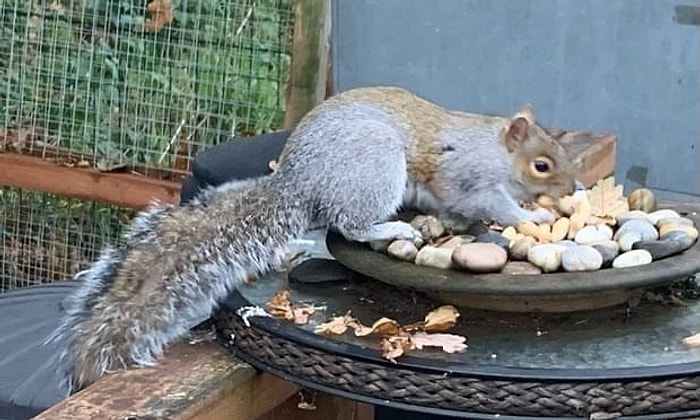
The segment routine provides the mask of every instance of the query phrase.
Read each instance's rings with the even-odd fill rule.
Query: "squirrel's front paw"
[[[546,223],[553,223],[555,220],[555,214],[552,212],[544,208],[539,208],[528,212],[529,216],[527,220],[537,224]]]

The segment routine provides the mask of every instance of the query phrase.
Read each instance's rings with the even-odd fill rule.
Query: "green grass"
[[[145,2],[133,0],[83,0],[37,1],[1,0],[0,11],[0,133],[8,127],[33,127],[33,140],[113,162],[171,166],[179,143],[186,141],[192,155],[235,135],[258,134],[280,128],[283,119],[285,86],[290,60],[291,0],[174,0],[174,20],[156,33],[144,32]],[[93,260],[103,245],[115,242],[130,212],[110,206],[66,199],[53,195],[0,187],[0,290],[36,282],[68,278]]]
[[[144,32],[142,26],[146,15],[140,1],[74,1],[70,5],[43,10],[26,2],[4,0],[0,14],[3,39],[10,40],[0,46],[0,102],[6,119],[5,124],[30,121],[43,129],[48,143],[93,155],[130,162],[170,164],[162,155],[172,147],[171,142],[186,139],[201,149],[221,141],[232,134],[259,134],[279,127],[283,116],[283,91],[290,59],[287,49],[290,0],[238,1],[231,0],[175,1],[174,20],[156,33]]]

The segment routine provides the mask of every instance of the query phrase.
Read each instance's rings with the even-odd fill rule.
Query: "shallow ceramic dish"
[[[515,312],[570,312],[608,307],[623,303],[650,288],[665,285],[700,272],[700,239],[685,252],[642,266],[616,269],[612,268],[589,272],[560,272],[534,275],[478,274],[421,266],[397,260],[379,252],[371,250],[367,244],[348,241],[336,233],[329,232],[326,238],[326,245],[332,256],[345,266],[361,274],[398,287],[416,289],[445,303],[469,308]],[[696,226],[700,228],[700,203],[661,202],[659,208],[671,208],[694,221]]]

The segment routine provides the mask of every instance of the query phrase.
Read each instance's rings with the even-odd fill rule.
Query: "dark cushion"
[[[270,173],[269,162],[278,158],[291,131],[286,130],[250,137],[238,137],[210,148],[195,157],[192,171],[194,176],[201,184],[218,185],[233,179],[242,179],[262,176]]]

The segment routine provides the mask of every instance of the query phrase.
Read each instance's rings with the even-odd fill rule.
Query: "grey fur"
[[[83,286],[71,301],[63,324],[52,339],[67,342],[59,367],[74,390],[82,388],[110,371],[128,366],[153,364],[168,344],[185,335],[196,319],[207,316],[230,291],[249,278],[260,276],[282,264],[287,244],[311,228],[324,227],[338,231],[350,239],[361,241],[417,238],[421,234],[406,223],[388,221],[402,205],[416,205],[431,208],[442,213],[465,218],[493,216],[507,220],[522,216],[533,217],[530,213],[517,214],[514,197],[521,193],[508,157],[499,144],[497,132],[458,125],[441,133],[445,152],[440,172],[444,191],[439,201],[424,185],[408,178],[406,149],[415,141],[391,111],[379,105],[337,102],[320,105],[301,121],[289,139],[274,174],[258,179],[233,182],[204,191],[190,204],[179,206],[154,204],[136,217],[125,237],[127,245],[123,250],[106,249],[83,277]]]

